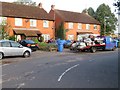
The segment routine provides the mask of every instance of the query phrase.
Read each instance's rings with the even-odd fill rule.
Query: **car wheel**
[[[117,48],[115,47],[111,49],[113,50],[111,51],[113,51]]]
[[[25,51],[23,55],[25,58],[30,56],[30,52],[29,51]]]
[[[95,47],[91,47],[91,52],[94,53],[96,52],[96,48]]]
[[[3,57],[3,53],[1,51],[0,53],[0,59],[4,58]]]

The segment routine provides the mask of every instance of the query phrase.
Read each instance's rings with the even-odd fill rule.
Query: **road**
[[[14,57],[5,58],[4,61],[6,62],[2,67],[2,73],[1,78],[2,76],[2,82],[1,80],[0,84],[2,84],[2,88],[18,88],[16,89],[23,88],[118,88],[118,50],[114,51],[99,51],[95,53],[83,52],[74,53],[67,50],[65,51],[61,53],[59,52],[49,52],[37,51],[32,53],[31,57],[27,58],[17,57],[12,58]]]

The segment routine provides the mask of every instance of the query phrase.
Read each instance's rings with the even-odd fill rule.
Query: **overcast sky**
[[[115,8],[113,5],[113,3],[116,1],[114,0],[31,0],[33,1],[37,3],[37,4],[41,2],[43,5],[43,7],[48,13],[51,8],[51,5],[54,4],[56,9],[67,10],[69,11],[82,12],[83,9],[91,7],[95,10],[99,7],[98,6],[104,3],[105,3],[105,4],[110,6],[112,12],[114,12]],[[0,0],[0,1],[11,2],[16,1],[14,0]]]
[[[114,8],[113,3],[116,1],[114,0],[32,0],[32,1],[37,3],[37,4],[41,2],[43,6],[43,7],[48,13],[50,11],[51,7],[51,5],[55,5],[56,10],[57,9],[71,11],[78,12],[82,13],[81,12],[86,8],[92,7],[96,12],[96,10],[99,6],[100,5],[104,3],[110,7],[113,14],[114,13],[118,19],[118,16],[115,11],[115,6]],[[0,0],[1,1],[8,2],[12,2],[17,0]]]

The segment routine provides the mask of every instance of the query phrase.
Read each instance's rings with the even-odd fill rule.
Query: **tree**
[[[85,9],[81,12],[83,13],[87,13],[88,11],[89,10]]]
[[[9,30],[10,32],[9,28],[10,30],[10,25],[7,23],[5,18],[2,18],[0,25],[0,39],[9,39]]]
[[[14,1],[13,3],[26,5],[32,6],[36,6],[36,2],[34,2],[31,0],[16,0],[18,1]]]
[[[57,38],[59,38],[63,40],[66,38],[66,31],[64,27],[64,25],[65,24],[61,23],[57,31]]]
[[[95,12],[92,7],[87,8],[89,9],[85,9],[81,12],[86,13],[88,13],[91,17],[95,18]]]
[[[120,0],[117,0],[113,5],[117,7],[119,11],[120,9]]]
[[[115,17],[114,13],[112,13],[110,8],[107,4],[106,6],[104,3],[102,4],[97,8],[96,13],[96,19],[100,22],[101,26],[101,35],[108,35],[113,34],[116,29],[117,22],[117,18]]]
[[[88,14],[94,18],[95,18],[95,12],[92,7],[89,7],[88,10]]]

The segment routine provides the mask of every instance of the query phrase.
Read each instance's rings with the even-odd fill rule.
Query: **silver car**
[[[6,56],[18,56],[29,57],[31,54],[31,49],[30,48],[24,47],[20,44],[14,41],[8,40],[0,40],[0,59],[1,59]]]

